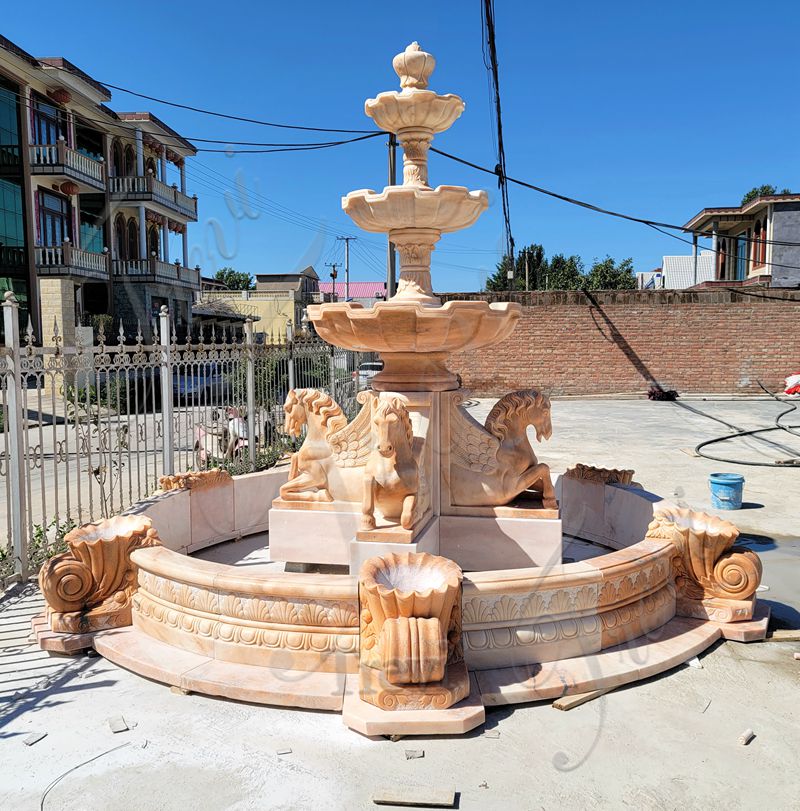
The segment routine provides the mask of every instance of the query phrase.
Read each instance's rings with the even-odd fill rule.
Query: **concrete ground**
[[[345,729],[338,714],[271,708],[176,693],[96,657],[49,657],[28,642],[29,619],[41,608],[41,596],[31,587],[0,602],[0,808],[27,809],[368,809],[372,793],[382,786],[454,786],[462,809],[618,808],[745,809],[757,807],[800,808],[796,778],[800,728],[797,694],[800,664],[791,657],[800,642],[719,643],[700,657],[702,668],[687,666],[611,693],[568,712],[555,711],[548,702],[490,711],[485,728],[459,738],[371,740]],[[747,467],[697,459],[690,451],[698,441],[728,432],[728,425],[746,428],[769,424],[781,407],[770,401],[694,401],[676,404],[635,401],[569,400],[553,402],[553,438],[535,448],[556,473],[577,462],[636,469],[636,479],[650,490],[699,509],[708,509],[707,474],[717,469],[744,473],[746,509],[728,515],[742,528],[745,541],[763,557],[764,575],[760,598],[769,602],[782,627],[800,627],[800,542],[795,515],[800,499],[800,469]],[[800,456],[800,439],[774,433],[766,436],[777,446],[742,439],[718,449],[719,455],[756,459]],[[246,564],[265,557],[262,537],[209,549],[202,556]],[[573,542],[564,552],[575,559],[595,553],[588,545]],[[113,734],[106,721],[121,714],[130,730]],[[757,735],[747,747],[737,744],[737,737],[748,727]],[[477,402],[472,412],[481,420],[492,402]],[[33,731],[48,735],[30,747],[22,742]],[[406,760],[405,749],[424,749],[424,758]]]

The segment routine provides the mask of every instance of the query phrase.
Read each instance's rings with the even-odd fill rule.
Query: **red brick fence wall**
[[[800,371],[800,290],[753,288],[746,290],[554,292],[515,293],[513,299],[523,305],[523,313],[511,338],[491,348],[453,355],[448,366],[462,376],[464,386],[478,396],[498,395],[519,388],[538,387],[555,394],[643,393],[654,382],[679,392],[760,393],[757,380],[772,390],[783,389],[783,376]],[[442,300],[469,299],[508,301],[507,294],[442,294]]]

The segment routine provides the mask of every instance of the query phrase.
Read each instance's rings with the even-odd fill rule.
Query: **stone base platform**
[[[338,711],[342,709],[346,675],[337,673],[298,671],[226,662],[174,647],[159,641],[132,627],[98,632],[94,640],[94,648],[108,660],[145,677],[193,692],[262,704]]]
[[[222,661],[168,645],[132,627],[100,631],[90,635],[58,634],[50,631],[42,615],[33,622],[40,648],[61,653],[74,653],[92,647],[110,661],[143,676],[191,692],[262,704],[343,712],[344,724],[365,735],[414,734],[426,735],[461,734],[481,725],[485,721],[484,707],[552,700],[566,695],[613,688],[657,675],[680,665],[707,649],[720,638],[743,642],[765,639],[770,608],[758,605],[753,620],[727,624],[677,616],[658,629],[629,642],[577,658],[513,667],[470,671],[470,695],[447,710],[383,710],[359,699],[359,675],[288,670]]]
[[[360,699],[358,693],[358,676],[349,676],[341,718],[347,727],[367,736],[386,735],[442,735],[463,734],[485,722],[485,710],[474,674],[470,679],[470,691],[468,696],[448,709],[426,710],[384,710]]]
[[[516,667],[477,671],[473,674],[477,679],[485,707],[555,699],[567,695],[603,689],[609,689],[647,678],[679,666],[708,648],[721,637],[728,638],[727,633],[738,633],[738,627],[749,623],[738,623],[725,625],[689,618],[676,617],[658,629],[624,644],[581,657]]]
[[[36,638],[37,643],[40,649],[49,652],[70,655],[79,654],[93,647],[93,640],[96,632],[82,633],[62,633],[52,631],[46,615],[41,613],[32,619],[32,631]]]

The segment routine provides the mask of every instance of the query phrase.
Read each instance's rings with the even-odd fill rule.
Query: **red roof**
[[[376,299],[376,294],[385,295],[385,283],[381,281],[351,281],[349,284],[349,297],[363,299]],[[345,283],[337,280],[336,285],[336,293],[338,298],[343,300],[345,296]],[[319,286],[320,292],[330,294],[332,290],[333,283],[320,281]]]

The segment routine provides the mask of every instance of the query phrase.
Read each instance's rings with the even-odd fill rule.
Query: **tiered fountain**
[[[343,711],[345,723],[364,734],[459,733],[481,724],[485,706],[548,699],[643,679],[680,664],[723,637],[743,641],[764,637],[768,615],[754,599],[762,571],[756,554],[732,546],[739,532],[727,521],[676,507],[631,483],[633,472],[576,465],[552,485],[548,465],[538,462],[527,436],[532,425],[539,440],[551,438],[550,402],[533,388],[503,396],[480,426],[463,407],[457,379],[446,365],[450,353],[492,345],[510,335],[519,316],[518,306],[477,301],[440,304],[431,290],[430,255],[441,234],[468,227],[486,207],[486,195],[457,186],[428,186],[427,154],[433,135],[449,128],[465,107],[460,98],[426,89],[435,61],[415,43],[393,59],[403,89],[367,101],[366,111],[382,129],[396,133],[404,151],[404,185],[349,193],[342,206],[363,229],[388,234],[401,254],[398,294],[368,309],[346,302],[309,307],[309,316],[322,336],[339,347],[380,352],[386,366],[360,398],[362,410],[350,424],[328,393],[293,389],[285,402],[287,432],[306,437],[290,466],[233,478],[218,470],[165,478],[162,493],[109,521],[77,529],[65,538],[70,550],[43,567],[40,580],[49,610],[34,626],[41,646],[61,653],[93,646],[105,657],[144,675],[191,691],[262,703]],[[341,566],[318,574],[277,570],[274,564],[234,567],[185,556],[206,546],[268,529],[271,561]],[[562,521],[564,532],[613,550],[581,562],[561,564]]]
[[[392,545],[413,543],[413,551],[442,552],[470,568],[480,568],[491,559],[542,565],[560,560],[560,524],[548,467],[538,462],[525,436],[526,425],[535,424],[539,439],[550,437],[549,401],[533,390],[506,396],[482,427],[462,408],[457,377],[445,366],[450,353],[483,348],[509,337],[521,312],[518,304],[455,300],[442,306],[431,289],[430,255],[442,234],[469,227],[487,207],[487,193],[458,186],[429,186],[428,149],[435,134],[447,130],[464,110],[464,102],[454,94],[440,95],[427,88],[436,60],[414,42],[392,61],[402,90],[382,93],[366,102],[365,111],[382,129],[396,134],[404,152],[403,184],[382,191],[356,190],[343,198],[343,209],[365,230],[387,234],[400,253],[401,266],[396,295],[369,308],[347,302],[309,306],[308,315],[323,339],[350,350],[379,352],[385,367],[372,381],[374,392],[362,394],[363,412],[348,426],[330,415],[331,406],[316,392],[301,392],[289,403],[287,428],[295,434],[307,423],[309,436],[271,513],[271,551],[275,558],[296,562],[347,564],[354,572],[367,555],[400,550]],[[305,543],[309,532],[322,530],[323,548]],[[508,524],[523,517],[529,524]]]

